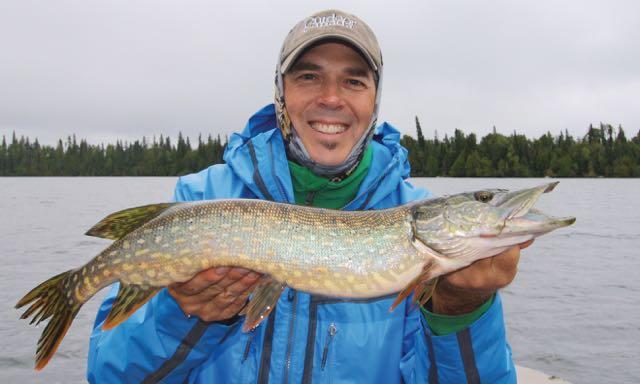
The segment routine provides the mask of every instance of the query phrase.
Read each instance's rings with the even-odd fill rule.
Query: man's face
[[[330,42],[315,46],[302,55],[284,76],[284,95],[287,111],[294,127],[304,146],[313,160],[320,164],[328,166],[337,165],[344,161],[356,143],[368,128],[374,109],[376,93],[375,84],[372,71],[364,59],[355,51],[347,45]]]

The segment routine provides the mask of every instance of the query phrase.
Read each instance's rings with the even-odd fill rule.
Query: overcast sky
[[[296,22],[316,11],[336,7],[357,15],[369,23],[379,39],[385,61],[381,116],[404,132],[415,136],[414,116],[419,115],[426,136],[450,134],[457,128],[483,136],[495,125],[500,133],[522,132],[531,137],[567,129],[574,135],[583,135],[589,123],[623,124],[628,136],[635,135],[640,127],[640,1],[630,0],[579,0],[493,1],[487,0],[391,1],[245,1],[91,0],[61,1],[1,0],[0,5],[0,134],[10,135],[12,131],[49,143],[73,133],[94,143],[136,139],[161,134],[175,136],[180,130],[194,139],[199,134],[228,134],[242,128],[250,114],[272,101],[274,65],[284,37]]]

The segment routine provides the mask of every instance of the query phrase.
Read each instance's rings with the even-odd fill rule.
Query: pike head
[[[480,259],[495,255],[516,245],[530,240],[559,228],[570,225],[575,221],[574,217],[555,218],[532,207],[541,195],[552,191],[558,183],[554,182],[527,189],[512,191],[500,189],[491,189],[448,196],[433,200],[417,203],[413,206],[414,234],[419,247],[424,246],[439,256],[455,262],[447,269],[454,270]]]

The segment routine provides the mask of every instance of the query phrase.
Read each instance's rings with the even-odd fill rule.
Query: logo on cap
[[[334,26],[338,26],[350,29],[354,29],[357,23],[355,20],[333,13],[333,14],[326,16],[316,16],[310,18],[305,22],[303,32],[306,32],[310,29],[327,27]]]

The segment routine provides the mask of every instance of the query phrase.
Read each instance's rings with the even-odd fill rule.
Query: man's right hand
[[[196,316],[205,321],[222,321],[234,317],[245,305],[249,295],[260,279],[261,274],[244,268],[226,267],[217,267],[201,271],[187,282],[171,284],[168,288],[168,292],[176,301],[186,316]]]

